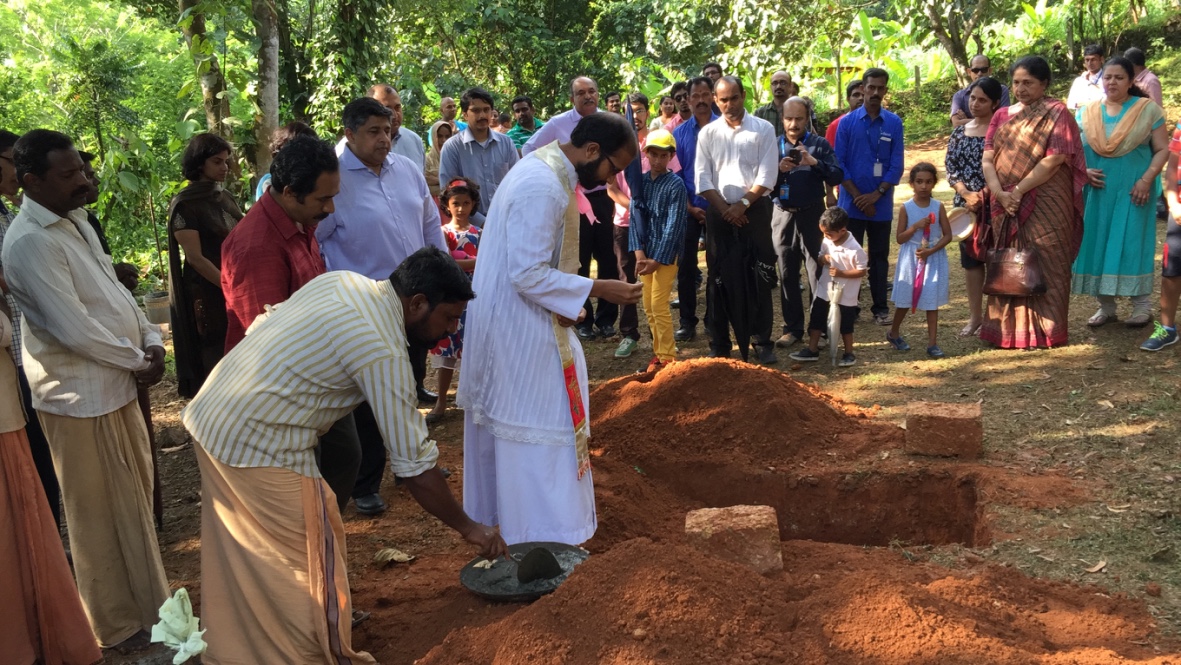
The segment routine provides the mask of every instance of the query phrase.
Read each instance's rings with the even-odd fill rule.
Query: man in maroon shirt
[[[271,186],[232,231],[224,242],[222,252],[222,287],[227,303],[228,327],[226,341],[227,353],[243,339],[246,330],[267,305],[276,305],[286,300],[303,285],[326,271],[315,236],[315,225],[334,211],[333,198],[339,190],[339,164],[332,145],[311,137],[299,137],[280,150],[271,167]]]

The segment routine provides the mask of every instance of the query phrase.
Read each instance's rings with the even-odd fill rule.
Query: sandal
[[[1119,321],[1116,313],[1107,313],[1102,309],[1100,309],[1087,320],[1087,325],[1093,328],[1101,327],[1107,323]]]
[[[1144,327],[1153,321],[1152,313],[1148,312],[1133,312],[1132,316],[1124,322],[1128,328],[1139,328]]]
[[[427,425],[429,426],[437,424],[442,421],[445,417],[446,412],[437,412],[431,411],[426,414],[424,419]]]
[[[351,618],[351,627],[355,628],[366,620],[370,618],[371,614],[369,612],[361,610],[353,610]]]
[[[959,337],[964,338],[977,336],[982,326],[981,323],[974,324],[968,323],[959,333]]]

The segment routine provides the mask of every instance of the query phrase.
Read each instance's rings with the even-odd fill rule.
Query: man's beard
[[[436,338],[431,338],[423,332],[423,326],[407,326],[406,333],[408,341],[414,346],[422,348],[432,348],[447,335]]]
[[[598,159],[575,166],[576,173],[580,184],[586,189],[596,188],[603,185],[606,181],[597,179],[597,172],[601,163],[606,159],[601,155]]]

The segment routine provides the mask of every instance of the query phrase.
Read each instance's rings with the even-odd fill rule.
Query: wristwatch
[[[747,198],[743,197],[740,201],[740,202],[744,207],[749,208],[751,204],[751,203]]]
[[[877,189],[878,193],[883,195],[889,190],[890,186],[887,182],[882,182]]]

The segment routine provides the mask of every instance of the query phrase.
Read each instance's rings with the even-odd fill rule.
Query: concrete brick
[[[904,450],[912,454],[930,456],[970,458],[978,458],[982,456],[983,427],[980,403],[962,404],[958,403],[917,402],[911,404],[907,411]]]
[[[702,551],[745,566],[762,575],[783,570],[782,553],[776,511],[770,506],[733,506],[724,508],[709,508],[692,511],[686,514],[685,529],[689,542]]]

